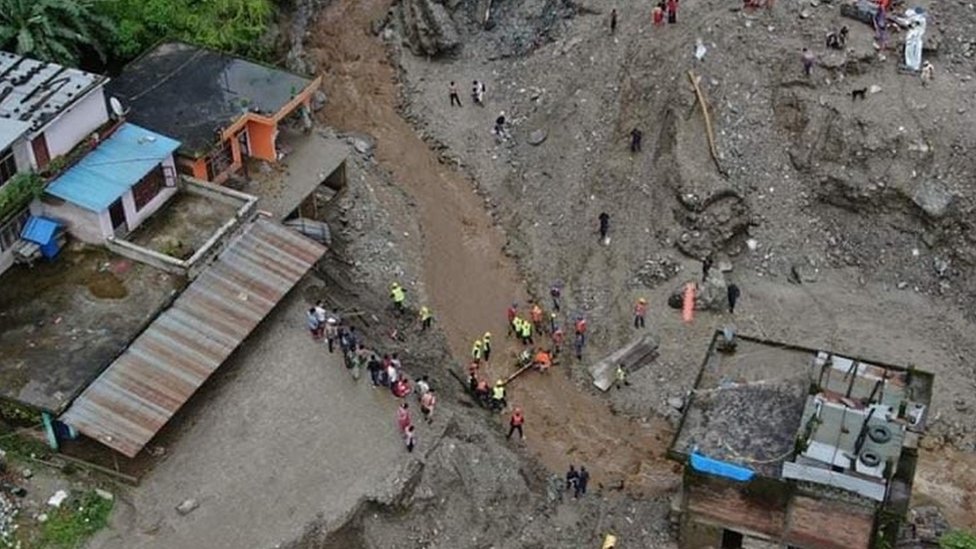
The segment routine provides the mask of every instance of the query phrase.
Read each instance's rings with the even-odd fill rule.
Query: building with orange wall
[[[177,170],[203,180],[221,183],[241,167],[246,156],[276,163],[279,157],[278,137],[280,123],[290,117],[300,117],[310,124],[310,101],[321,83],[321,77],[311,79],[273,67],[200,47],[178,42],[168,42],[159,45],[130,63],[106,89],[106,95],[119,99],[129,121],[180,141],[183,145],[177,152]]]

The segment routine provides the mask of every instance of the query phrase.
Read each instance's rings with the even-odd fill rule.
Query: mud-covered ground
[[[387,285],[395,277],[408,285],[411,306],[431,305],[444,340],[406,340],[403,351],[432,357],[415,366],[453,387],[444,405],[454,413],[444,438],[426,450],[398,499],[364,503],[343,528],[314,524],[296,547],[561,547],[593,545],[608,530],[639,547],[669,547],[668,498],[679,482],[674,466],[662,459],[677,412],[667,401],[687,393],[714,328],[731,323],[739,332],[927,369],[938,377],[916,494],[920,503],[940,503],[953,526],[975,527],[973,410],[976,282],[971,276],[974,124],[973,41],[976,13],[963,3],[931,2],[929,34],[937,77],[928,85],[897,70],[900,34],[887,54],[877,55],[868,26],[840,18],[836,3],[777,3],[773,11],[741,11],[720,0],[687,0],[674,27],[652,28],[646,2],[617,1],[620,24],[614,36],[608,30],[609,3],[529,0],[494,1],[488,30],[482,27],[484,1],[330,2],[320,12],[305,49],[324,74],[329,102],[321,120],[343,132],[361,134],[373,144],[370,175],[350,182],[333,213],[339,246],[333,269],[338,293],[382,309]],[[582,361],[565,361],[546,378],[532,374],[513,382],[509,399],[527,410],[527,441],[505,441],[503,421],[473,405],[452,381],[476,336],[487,330],[496,335],[492,375],[508,374],[514,346],[503,339],[505,306],[543,295],[555,281],[565,286],[561,323],[578,312],[590,318],[591,336]],[[633,337],[630,310],[638,296],[650,300],[648,328],[662,339],[659,360],[631,376],[631,386],[603,394],[592,389],[584,368]],[[744,294],[734,317],[722,311],[704,311],[685,325],[665,303],[676,285],[701,275],[699,257],[713,251]],[[586,463],[594,472],[594,493],[580,502],[559,500],[549,477],[572,463]],[[711,160],[702,116],[687,71],[699,75],[714,124],[718,160]],[[846,52],[824,50],[824,33],[843,24],[852,27]],[[598,243],[596,218],[604,210],[611,215],[610,244]],[[819,54],[811,79],[803,76],[799,63],[803,46]],[[513,138],[500,144],[489,130],[503,112]],[[470,81],[486,81],[487,105],[471,105]],[[628,135],[634,126],[644,131],[642,153],[628,151]],[[464,107],[450,107],[447,90],[457,80]],[[707,51],[699,62],[693,55],[698,38]],[[454,360],[436,352],[445,341]],[[863,101],[850,92],[867,88]]]

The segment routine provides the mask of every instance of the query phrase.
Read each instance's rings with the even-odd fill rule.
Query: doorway
[[[119,198],[109,206],[109,213],[112,225],[113,231],[116,234],[127,232],[124,207],[121,198]]]
[[[43,171],[48,165],[50,161],[50,155],[44,134],[43,133],[31,141],[32,148],[34,155],[36,164],[38,171]]]

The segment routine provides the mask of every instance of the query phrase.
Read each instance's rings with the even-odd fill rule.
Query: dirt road
[[[368,133],[377,140],[376,159],[415,200],[423,238],[423,280],[433,311],[447,335],[453,352],[459,363],[466,363],[472,340],[487,331],[494,333],[497,351],[490,372],[498,377],[510,372],[515,345],[500,349],[506,329],[504,311],[512,301],[526,304],[525,286],[513,261],[501,252],[505,238],[492,223],[471,183],[443,164],[398,112],[396,71],[389,62],[385,46],[368,32],[372,21],[383,16],[392,2],[385,0],[335,3],[320,16],[309,50],[325,73],[325,89],[330,99],[323,116],[324,122],[343,131]],[[661,423],[645,424],[612,414],[604,402],[579,389],[558,370],[544,379],[532,373],[517,380],[509,390],[509,401],[525,409],[527,445],[551,471],[560,473],[571,463],[588,465],[596,483],[626,486],[633,493],[652,493],[672,487],[677,479],[662,455],[670,435]]]

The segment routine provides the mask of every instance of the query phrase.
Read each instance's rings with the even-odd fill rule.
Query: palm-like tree
[[[104,62],[105,56],[99,40],[107,37],[114,31],[114,26],[110,20],[97,13],[92,0],[0,0],[0,47],[34,58],[66,65],[76,65],[82,50],[88,48],[97,53]]]

